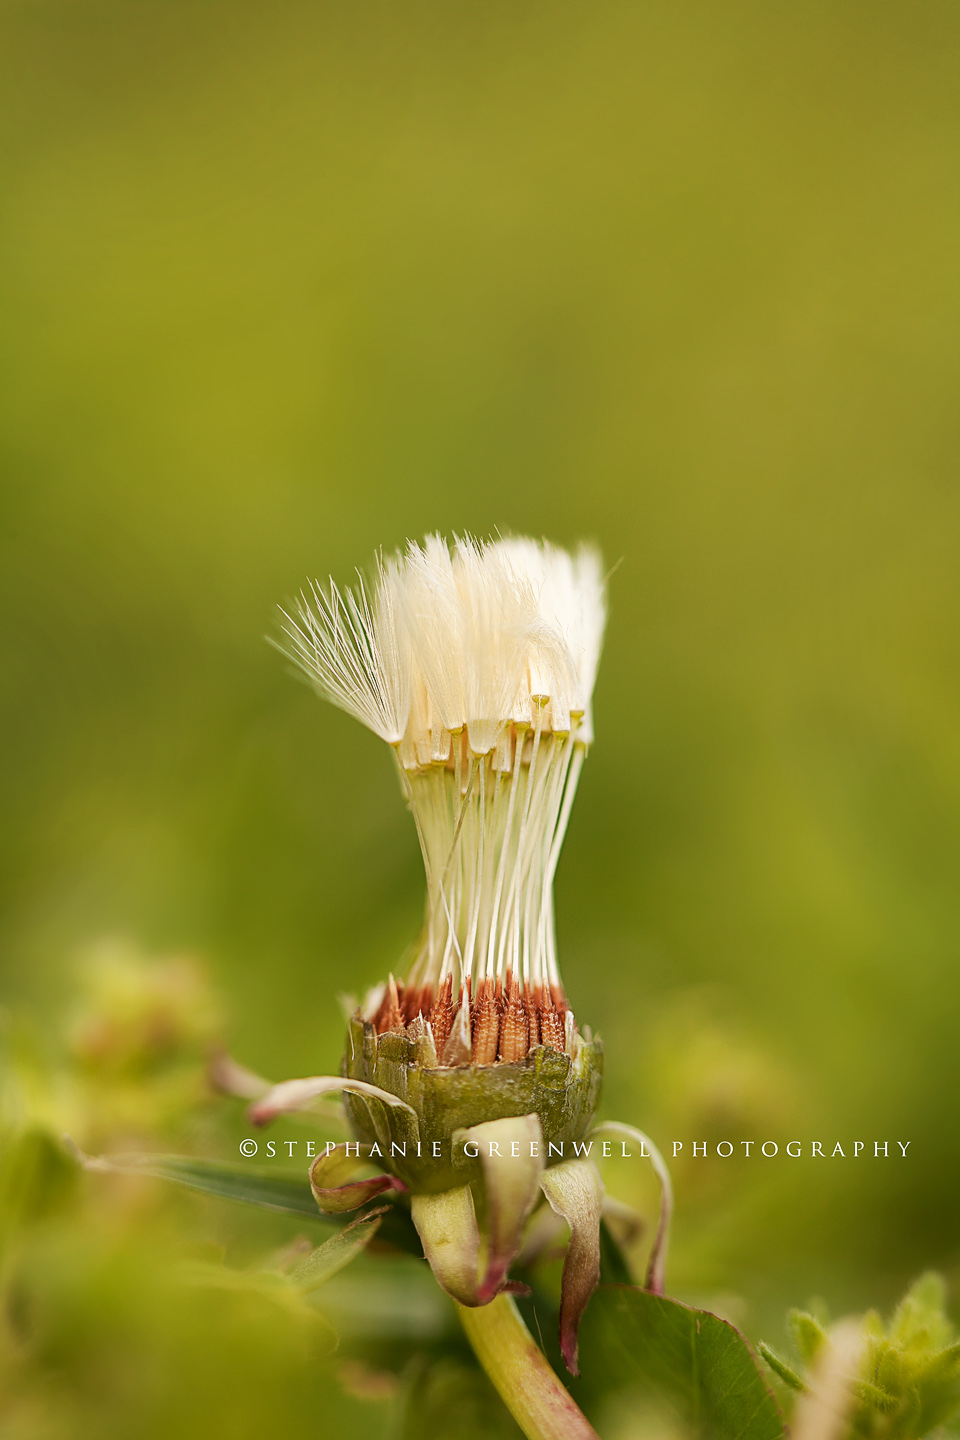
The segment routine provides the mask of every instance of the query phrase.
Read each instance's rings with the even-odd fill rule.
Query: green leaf
[[[319,1288],[360,1254],[375,1236],[388,1206],[365,1214],[346,1226],[315,1249],[290,1275],[291,1280],[301,1292],[307,1293]]]
[[[632,1284],[633,1279],[623,1252],[619,1244],[605,1220],[601,1218],[600,1227],[600,1284]]]
[[[580,1361],[584,1384],[570,1386],[574,1396],[597,1400],[589,1408],[596,1413],[606,1392],[619,1389],[629,1392],[633,1404],[657,1411],[676,1426],[679,1422],[689,1440],[783,1440],[784,1428],[780,1412],[743,1337],[733,1326],[709,1313],[631,1286],[600,1286],[588,1307],[581,1329]]]
[[[142,1174],[171,1181],[187,1188],[273,1210],[296,1214],[323,1221],[327,1218],[320,1214],[310,1188],[308,1177],[270,1173],[247,1166],[226,1162],[191,1157],[163,1155],[118,1155],[91,1162],[86,1168]]]
[[[273,1173],[236,1163],[176,1155],[124,1154],[106,1157],[92,1157],[85,1154],[66,1136],[67,1147],[83,1167],[96,1172],[136,1173],[170,1181],[193,1190],[273,1210],[297,1215],[329,1225],[338,1223],[341,1217],[321,1214],[312,1193],[308,1173],[302,1177],[281,1173]],[[407,1210],[392,1205],[382,1219],[378,1239],[418,1257],[422,1256],[422,1247]]]

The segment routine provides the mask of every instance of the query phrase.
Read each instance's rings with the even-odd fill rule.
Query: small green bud
[[[890,1324],[889,1335],[905,1346],[938,1350],[948,1343],[951,1337],[951,1329],[944,1312],[946,1288],[942,1277],[932,1271],[920,1276],[904,1297],[897,1309]]]
[[[878,1346],[874,1366],[874,1372],[877,1385],[889,1395],[900,1396],[906,1388],[909,1382],[903,1353],[900,1347],[893,1343],[885,1341]]]
[[[865,1381],[854,1381],[852,1389],[860,1403],[883,1414],[890,1414],[898,1408],[899,1400],[895,1397],[890,1395],[877,1386]]]
[[[809,1365],[816,1357],[828,1339],[825,1331],[813,1316],[807,1312],[792,1309],[788,1317],[793,1338],[798,1352],[805,1364]]]

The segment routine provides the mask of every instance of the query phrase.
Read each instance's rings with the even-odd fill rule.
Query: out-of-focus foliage
[[[87,967],[80,1021],[70,1016],[34,1045],[23,1027],[6,1026],[0,1105],[0,1433],[12,1440],[85,1440],[85,1436],[256,1435],[268,1430],[360,1436],[410,1424],[411,1395],[430,1409],[454,1376],[464,1376],[465,1433],[481,1437],[513,1434],[511,1421],[457,1332],[451,1304],[435,1287],[423,1262],[404,1262],[392,1245],[386,1275],[357,1259],[390,1230],[388,1213],[374,1211],[332,1233],[312,1203],[305,1163],[279,1162],[258,1192],[252,1165],[241,1198],[274,1205],[284,1182],[310,1203],[292,1218],[187,1195],[172,1203],[163,1175],[197,1184],[188,1163],[83,1175],[61,1138],[63,1127],[117,1155],[133,1142],[155,1150],[173,1124],[203,1151],[227,1147],[236,1104],[214,1094],[205,1077],[215,1006],[200,968],[186,960],[152,962],[113,948],[108,967]],[[118,1038],[126,1025],[140,1037],[135,1054]],[[349,1263],[351,1284],[337,1290],[338,1277]],[[437,1436],[456,1432],[434,1423]]]
[[[960,1343],[945,1310],[945,1286],[941,1277],[931,1272],[921,1277],[909,1290],[886,1324],[875,1309],[862,1317],[855,1361],[843,1378],[839,1410],[845,1413],[848,1440],[914,1440],[946,1425],[955,1433],[960,1427]],[[829,1324],[806,1311],[793,1311],[789,1317],[794,1349],[801,1362],[800,1373],[767,1345],[759,1349],[792,1398],[823,1390],[823,1371],[834,1347]]]
[[[150,1404],[157,1428],[175,1423],[191,1435],[211,1423],[254,1434],[278,1379],[290,1388],[290,1423],[310,1399],[334,1389],[333,1411],[355,1422],[346,1397],[368,1401],[367,1423],[385,1434],[446,1436],[507,1437],[519,1433],[460,1335],[450,1300],[435,1286],[422,1254],[406,1194],[379,1196],[359,1214],[319,1215],[306,1169],[184,1156],[117,1152],[133,1123],[147,1146],[165,1131],[173,1078],[184,1085],[179,1120],[184,1135],[194,1129],[206,1147],[226,1142],[235,1100],[212,1092],[219,1065],[204,1064],[204,1052],[217,1042],[197,1016],[215,1014],[201,971],[187,961],[154,963],[114,950],[108,968],[87,969],[83,1023],[66,1025],[60,1045],[49,1045],[46,1067],[26,1064],[15,1043],[6,1056],[2,1099],[4,1166],[0,1205],[0,1369],[7,1381],[0,1412],[5,1435],[128,1433],[136,1405]],[[600,1286],[581,1330],[583,1377],[573,1390],[587,1414],[606,1423],[624,1391],[675,1420],[688,1440],[780,1440],[782,1418],[742,1337],[725,1321],[632,1286],[626,1260],[611,1232],[604,1229]],[[528,1293],[523,1305],[559,1371],[559,1232],[535,1242],[536,1218],[516,1274]],[[263,1250],[238,1218],[167,1211],[160,1186],[171,1181],[187,1190],[293,1217],[309,1231]],[[124,1104],[112,1112],[83,1083],[102,1066],[118,1079],[125,1071]],[[107,1155],[91,1158],[71,1136],[57,1138],[66,1103],[81,1134],[102,1137]],[[191,1346],[190,1376],[207,1364],[206,1381],[181,1393],[182,1346]],[[141,1037],[135,1060],[108,1040],[127,1025]],[[130,1383],[101,1389],[95,1379],[119,1365]],[[330,1122],[306,1112],[298,1118],[315,1138]],[[80,1166],[94,1179],[86,1194],[78,1181]],[[228,1406],[218,1398],[227,1381],[236,1388]],[[229,1241],[218,1246],[212,1240],[225,1221]],[[203,1217],[208,1222],[204,1240],[191,1239]]]
[[[957,1283],[960,1156],[947,1133],[941,1097],[958,1093],[958,12],[954,4],[395,5],[11,1],[3,17],[4,220],[0,231],[0,966],[20,1078],[4,1204],[43,1276],[57,1364],[47,1372],[23,1329],[4,1319],[5,1391],[20,1396],[14,1435],[189,1429],[215,1414],[242,1430],[307,1424],[319,1406],[345,1433],[378,1433],[385,1405],[321,1389],[333,1359],[290,1373],[256,1347],[268,1325],[168,1302],[172,1251],[186,1242],[224,1244],[241,1267],[295,1238],[296,1222],[166,1190],[158,1181],[88,1176],[80,1185],[57,1148],[62,1128],[90,1149],[157,1149],[232,1159],[245,1132],[204,1097],[201,1052],[215,1034],[268,1077],[331,1072],[343,1041],[336,996],[401,968],[422,904],[422,875],[413,828],[377,742],[285,675],[264,639],[278,599],[432,528],[595,537],[617,572],[588,760],[556,885],[564,977],[578,1015],[604,1036],[607,1113],[683,1143],[670,1287],[777,1339],[777,1319],[799,1294],[824,1293],[837,1313],[890,1304],[926,1265]],[[129,936],[149,953],[204,955],[214,982],[164,980],[165,998],[126,1000],[104,961],[53,1059],[79,956]],[[646,1178],[608,1165],[607,1184],[650,1211]],[[777,1139],[777,1157],[717,1157],[715,1143]],[[35,1389],[6,1385],[12,1355]],[[158,1370],[182,1380],[155,1404]]]

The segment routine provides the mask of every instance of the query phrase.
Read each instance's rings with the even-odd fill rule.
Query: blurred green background
[[[596,704],[598,740],[585,771],[557,882],[561,960],[574,1007],[607,1041],[606,1115],[645,1126],[661,1143],[698,1140],[911,1141],[908,1159],[680,1161],[671,1290],[736,1314],[751,1335],[815,1291],[837,1309],[889,1303],[917,1268],[933,1264],[960,1283],[956,1117],[960,991],[957,480],[959,15],[951,3],[591,3],[444,5],[17,0],[5,8],[2,392],[2,969],[11,1022],[54,1050],[96,946],[198,956],[228,1017],[222,1029],[239,1058],[273,1078],[334,1069],[342,1032],[335,996],[380,979],[417,932],[422,901],[421,859],[384,746],[294,682],[263,636],[276,631],[276,605],[314,575],[336,575],[431,529],[595,538],[616,570]],[[127,1410],[191,1344],[159,1305],[119,1391],[104,1381],[98,1433],[125,1433]],[[241,1395],[231,1434],[255,1423],[252,1394],[288,1394],[279,1365],[247,1363],[259,1333],[232,1314],[223,1392]],[[95,1244],[97,1196],[33,1241],[38,1257]],[[214,1202],[175,1202],[142,1218],[145,1236],[216,1227]],[[113,1281],[76,1279],[60,1306],[83,1331]],[[74,1410],[35,1413],[23,1399],[11,1435],[72,1434]],[[343,1403],[342,1433],[380,1434],[382,1406]],[[132,1305],[136,1223],[128,1219],[116,1306]],[[283,1351],[307,1415],[316,1382]],[[168,1147],[203,1145],[166,1119]],[[231,1130],[203,1142],[229,1155]]]

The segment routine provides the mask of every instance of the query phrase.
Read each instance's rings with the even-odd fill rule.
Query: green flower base
[[[414,1193],[436,1193],[480,1179],[480,1161],[464,1154],[456,1132],[493,1120],[537,1114],[542,1128],[542,1157],[548,1166],[573,1157],[573,1142],[583,1141],[594,1121],[602,1089],[603,1049],[599,1039],[581,1040],[575,1057],[544,1045],[535,1046],[520,1062],[452,1067],[424,1066],[418,1057],[418,1043],[401,1033],[377,1034],[373,1025],[357,1014],[351,1019],[341,1074],[373,1084],[405,1101],[416,1114],[367,1097],[344,1094],[344,1105],[355,1137],[368,1145],[377,1145],[382,1155],[376,1162],[403,1181]]]

